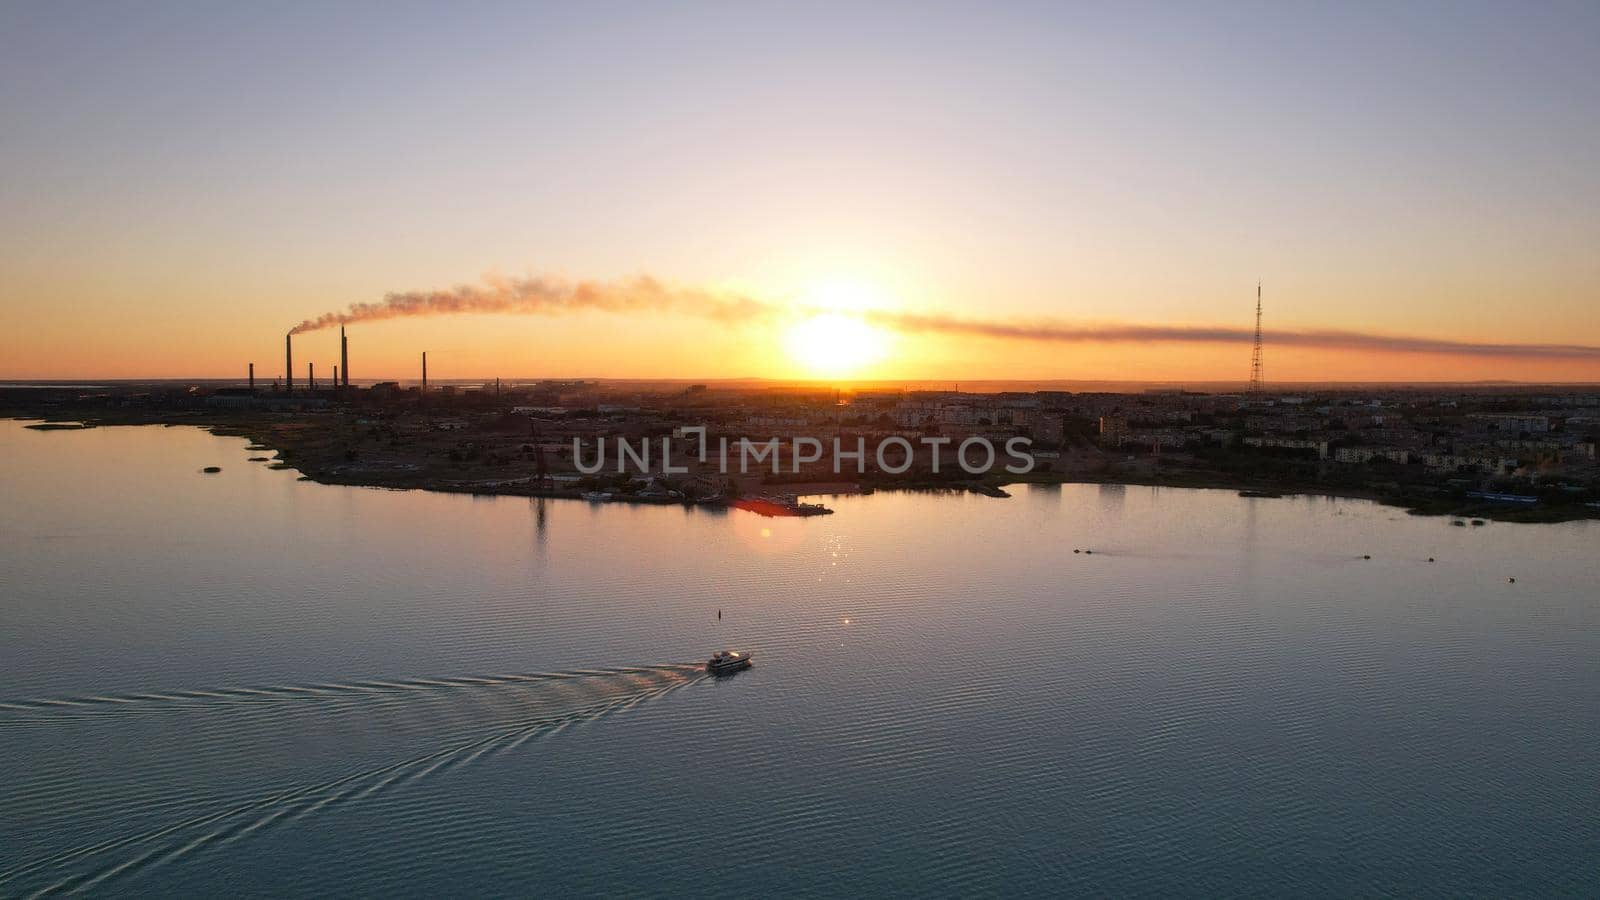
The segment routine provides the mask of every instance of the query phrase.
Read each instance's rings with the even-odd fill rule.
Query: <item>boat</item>
[[[751,654],[728,650],[722,650],[713,654],[706,664],[706,671],[713,675],[731,674],[751,666]]]
[[[1466,495],[1470,498],[1502,503],[1534,504],[1538,503],[1540,498],[1534,495],[1526,495],[1494,492],[1468,491]]]
[[[784,494],[782,495],[757,495],[736,500],[731,504],[737,508],[747,510],[769,517],[830,515],[834,511],[821,504],[801,502],[795,495]]]
[[[597,502],[605,502],[612,499],[612,494],[608,492],[598,491],[588,491],[581,494],[581,498],[588,501]]]

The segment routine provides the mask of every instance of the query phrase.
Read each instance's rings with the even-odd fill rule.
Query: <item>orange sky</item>
[[[1600,351],[1559,356],[1366,352],[1274,343],[1274,332],[1330,330],[1453,341],[1600,346],[1600,117],[1599,26],[1592,7],[1528,17],[1511,7],[1462,9],[1446,20],[1408,8],[1165,9],[927,10],[912,21],[884,10],[852,10],[848,30],[823,10],[641,9],[626,23],[583,9],[553,20],[513,6],[470,19],[421,9],[373,43],[366,20],[324,8],[290,19],[269,8],[59,10],[39,5],[0,10],[0,116],[0,379],[229,376],[282,374],[282,334],[298,321],[403,292],[446,290],[504,276],[551,276],[613,284],[646,275],[683,290],[748,295],[778,312],[735,323],[679,310],[436,317],[361,323],[351,329],[356,378],[414,378],[424,348],[437,378],[564,377],[1224,380],[1248,377],[1249,345],[1236,343],[1045,341],[807,324],[817,294],[854,284],[847,307],[1004,325],[1252,327],[1255,280],[1265,282],[1268,380],[1600,380]],[[332,368],[336,338],[305,334],[296,359]]]
[[[1242,380],[1248,376],[1250,347],[1245,343],[1054,342],[905,332],[863,324],[872,345],[864,355],[847,355],[836,368],[828,347],[816,348],[805,341],[832,343],[828,320],[813,329],[805,312],[775,320],[729,323],[664,313],[613,314],[589,311],[560,315],[467,315],[357,323],[349,326],[353,373],[357,379],[418,378],[420,351],[430,352],[430,374],[437,379],[506,377],[785,378],[836,380],[919,379]],[[64,325],[41,324],[7,356],[5,378],[240,377],[251,360],[262,379],[282,375],[284,321],[257,322],[253,328],[238,327],[223,310],[212,317],[145,319],[113,311],[108,322],[63,315]],[[1583,360],[1555,360],[1274,346],[1270,324],[1266,332],[1265,370],[1270,381],[1347,380],[1355,381],[1600,380],[1600,363]],[[311,361],[325,379],[338,361],[338,330],[330,329],[296,336],[296,378]],[[1238,327],[1249,328],[1253,310],[1247,305]],[[1478,337],[1462,328],[1454,332],[1470,340]]]

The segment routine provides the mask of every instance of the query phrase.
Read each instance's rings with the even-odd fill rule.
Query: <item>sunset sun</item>
[[[837,312],[821,312],[804,319],[789,328],[785,337],[785,344],[792,359],[808,373],[818,376],[838,376],[854,374],[863,368],[882,359],[886,353],[886,339],[883,333],[856,316]]]
[[[798,298],[799,318],[784,331],[783,340],[789,356],[800,371],[813,377],[837,377],[855,375],[889,356],[891,335],[868,321],[864,315],[891,305],[887,294],[873,283],[849,277],[833,277],[815,282]]]

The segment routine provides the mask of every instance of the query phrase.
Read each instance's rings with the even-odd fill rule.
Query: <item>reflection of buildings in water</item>
[[[1263,592],[1256,588],[1260,575],[1261,550],[1257,519],[1258,507],[1261,502],[1278,502],[1241,499],[1245,506],[1243,526],[1240,533],[1240,589],[1247,602],[1253,597],[1259,599]]]
[[[1245,500],[1245,514],[1244,527],[1242,535],[1242,544],[1247,552],[1247,559],[1253,559],[1258,544],[1257,525],[1257,503],[1251,500]]]
[[[1064,493],[1062,484],[1058,483],[1040,483],[1028,485],[1030,494],[1037,496],[1041,495],[1048,496],[1059,504],[1062,500]]]
[[[535,531],[537,542],[542,546],[547,542],[548,514],[546,498],[540,497],[530,498],[533,506],[535,519]]]
[[[1099,495],[1101,510],[1105,513],[1121,513],[1126,500],[1126,485],[1115,483],[1101,483],[1099,487]]]

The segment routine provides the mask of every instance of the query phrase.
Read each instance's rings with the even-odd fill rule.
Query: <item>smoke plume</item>
[[[1253,343],[1253,329],[1219,326],[1113,324],[1099,325],[1078,325],[1054,321],[1025,322],[980,320],[896,312],[874,312],[866,315],[872,321],[903,332],[928,332],[999,339],[1065,343]],[[1311,330],[1267,331],[1264,336],[1275,346],[1293,346],[1323,349],[1537,359],[1600,359],[1600,346],[1573,344],[1527,344],[1461,341],[1337,330],[1315,329]]]
[[[574,282],[542,277],[509,279],[487,276],[481,286],[465,285],[448,290],[398,292],[385,295],[380,301],[355,302],[342,312],[330,312],[301,322],[290,331],[297,334],[353,323],[399,318],[473,313],[553,315],[589,309],[620,314],[659,311],[679,312],[727,322],[741,322],[772,314],[776,308],[743,295],[669,286],[649,276],[613,283],[585,281]]]
[[[737,293],[673,286],[645,276],[619,282],[569,281],[545,277],[485,278],[483,285],[466,285],[447,290],[399,292],[303,321],[291,330],[296,334],[347,324],[396,318],[476,313],[551,315],[590,310],[619,314],[662,312],[690,315],[731,324],[818,312],[814,308],[753,298]],[[1147,343],[1240,344],[1254,341],[1251,328],[1193,325],[1079,324],[1058,320],[993,320],[878,310],[859,313],[864,319],[882,327],[906,333],[931,333],[990,339],[1058,343]],[[1309,330],[1270,330],[1266,336],[1273,345],[1319,349],[1537,360],[1600,360],[1600,345],[1477,342],[1315,328]]]

